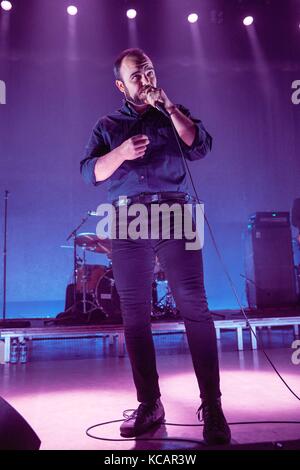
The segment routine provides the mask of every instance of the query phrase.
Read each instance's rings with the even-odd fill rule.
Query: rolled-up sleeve
[[[206,130],[201,120],[193,117],[188,109],[181,105],[177,105],[180,111],[192,120],[195,124],[196,132],[193,143],[189,146],[181,140],[182,145],[186,158],[190,160],[197,160],[202,158],[206,156],[209,151],[211,151],[212,145],[212,138],[210,134]]]
[[[104,181],[96,181],[94,170],[98,158],[108,153],[110,150],[103,137],[103,133],[100,120],[99,120],[93,129],[87,145],[85,150],[85,154],[84,158],[80,161],[80,171],[82,176],[84,180],[87,184],[92,184],[96,186],[102,184]]]

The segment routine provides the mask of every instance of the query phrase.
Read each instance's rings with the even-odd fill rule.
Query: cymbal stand
[[[88,313],[91,314],[91,312],[99,308],[97,306],[93,301],[87,300],[87,287],[88,275],[86,267],[86,246],[82,246],[83,253],[81,266],[83,274],[82,279],[82,295],[83,313],[84,315]],[[88,309],[87,308],[87,304],[91,304],[92,308]]]
[[[86,247],[84,246],[82,247],[83,253],[83,265],[82,263],[83,271],[83,277],[82,281],[83,287],[83,313],[85,314],[87,313],[86,300],[87,275],[86,268]]]
[[[89,211],[86,216],[82,218],[81,222],[75,228],[68,236],[66,240],[69,241],[72,237],[73,239],[73,281],[74,285],[73,300],[73,305],[70,310],[75,310],[75,316],[77,312],[76,309],[76,302],[77,304],[76,297],[77,275],[78,268],[77,257],[77,245],[76,241],[78,230],[83,226],[90,216],[90,215]],[[85,252],[84,255],[85,257]]]
[[[300,227],[298,236],[294,239],[293,240],[293,247],[295,247],[294,254],[294,261],[295,259],[294,265],[296,281],[296,287],[297,293],[298,303],[300,306]]]

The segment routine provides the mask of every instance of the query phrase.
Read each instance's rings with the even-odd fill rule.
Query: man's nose
[[[148,76],[143,74],[142,77],[142,84],[145,85],[149,84],[150,82],[149,78],[147,77]]]

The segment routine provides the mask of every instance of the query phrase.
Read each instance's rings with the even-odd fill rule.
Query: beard
[[[124,83],[125,94],[124,92],[126,100],[136,105],[143,105],[147,104],[145,101],[140,98],[138,94],[134,95],[135,96],[130,95],[128,88],[127,88]]]

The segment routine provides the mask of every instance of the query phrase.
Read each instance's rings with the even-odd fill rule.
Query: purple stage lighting
[[[73,16],[77,14],[78,12],[78,10],[76,6],[71,5],[69,6],[68,6],[67,10],[68,14]]]
[[[245,26],[249,26],[253,23],[254,19],[252,16],[248,16],[243,19],[243,23]]]
[[[8,11],[12,9],[12,3],[10,1],[4,0],[1,2],[1,6],[3,10]]]
[[[196,13],[192,13],[188,15],[188,20],[190,23],[194,23],[198,21],[198,15]]]
[[[136,17],[137,13],[135,9],[131,9],[127,10],[126,14],[129,19],[134,19]]]

